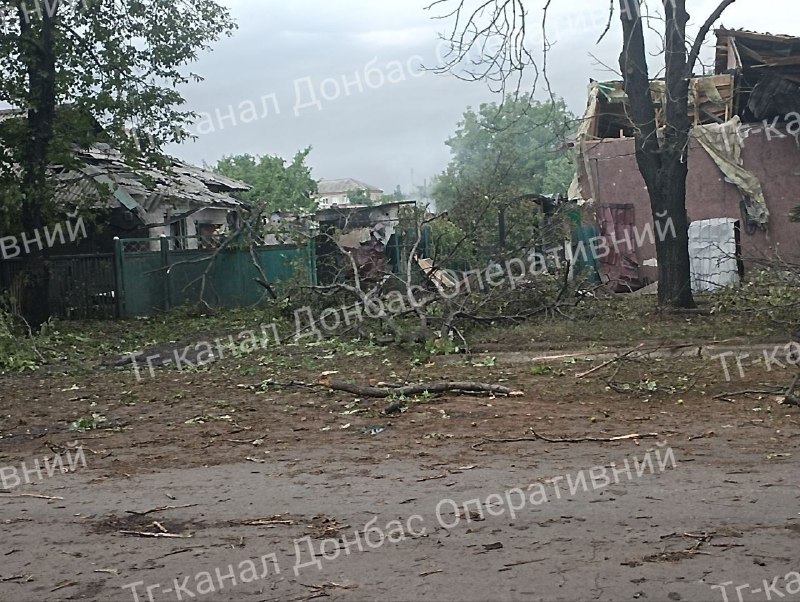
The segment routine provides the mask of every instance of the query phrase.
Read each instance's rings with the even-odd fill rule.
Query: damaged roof
[[[56,199],[59,204],[68,204],[87,199],[95,199],[98,204],[120,204],[143,218],[145,212],[150,212],[160,205],[180,202],[195,207],[222,209],[233,209],[247,205],[230,194],[251,190],[249,185],[226,177],[206,169],[194,166],[172,157],[166,157],[167,165],[164,169],[149,167],[133,167],[126,159],[122,152],[106,143],[96,143],[88,148],[75,148],[74,155],[81,167],[68,169],[60,165],[51,165],[51,176],[56,182]],[[25,115],[22,110],[0,110],[0,122]],[[105,197],[99,185],[108,187],[112,198]]]
[[[121,196],[130,197],[145,211],[150,212],[160,204],[182,202],[194,206],[203,205],[209,208],[232,209],[242,206],[243,202],[231,196],[232,193],[250,190],[248,185],[225,177],[205,169],[190,165],[174,158],[168,157],[169,164],[166,169],[144,168],[134,168],[129,165],[120,151],[104,143],[98,143],[87,149],[76,150],[75,156],[85,166],[55,175],[60,182],[59,191],[66,202],[79,192],[90,195],[95,182],[110,186],[116,199],[122,201]],[[130,209],[134,209],[123,202]]]
[[[734,76],[729,73],[710,76],[697,77],[690,79],[688,111],[694,125],[723,122],[728,120],[734,112]],[[601,82],[591,81],[592,94],[596,99],[596,108],[590,117],[598,117],[592,123],[588,134],[595,138],[633,136],[633,127],[627,109],[628,98],[622,81],[613,81]],[[666,121],[667,90],[664,79],[654,79],[649,82],[656,111],[656,116],[659,126],[663,126]]]
[[[737,111],[745,121],[768,119],[800,110],[800,37],[785,35],[776,35],[721,28],[716,31],[717,42],[715,64],[716,74],[730,73],[736,77]]]

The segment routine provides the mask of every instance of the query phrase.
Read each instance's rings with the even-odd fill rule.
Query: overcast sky
[[[247,124],[232,125],[229,119],[221,129],[214,117],[214,132],[202,134],[197,140],[168,150],[189,162],[213,164],[225,154],[276,154],[289,158],[298,150],[313,145],[309,161],[316,179],[354,177],[390,192],[399,184],[406,192],[446,167],[449,157],[445,143],[467,107],[498,99],[484,83],[467,83],[450,76],[417,71],[421,56],[426,66],[435,66],[439,49],[438,36],[448,23],[433,20],[425,7],[429,0],[217,0],[230,7],[240,27],[233,36],[216,43],[214,53],[204,54],[192,68],[206,80],[184,88],[189,110],[226,115],[231,104],[237,109],[249,100],[261,107],[260,98],[274,94],[280,111]],[[548,71],[553,91],[565,99],[573,113],[583,113],[588,79],[616,79],[616,75],[602,65],[616,66],[621,34],[617,21],[602,43],[596,44],[607,17],[608,0],[554,0],[547,33],[552,45]],[[800,3],[796,0],[738,0],[719,21],[727,27],[800,35]],[[403,80],[359,91],[355,85],[346,96],[342,79],[351,80],[370,63],[388,79]],[[719,0],[687,0],[695,31]],[[538,24],[544,0],[530,0],[527,5]],[[313,100],[306,87],[310,81],[322,108],[295,106]],[[528,47],[541,53],[541,35],[533,34]],[[713,35],[704,56],[708,60],[713,50]],[[371,82],[379,85],[381,76],[375,73]]]

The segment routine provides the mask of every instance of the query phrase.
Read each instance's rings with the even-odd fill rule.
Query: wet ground
[[[701,359],[649,360],[612,374],[607,369],[577,378],[600,362],[562,360],[546,365],[487,358],[416,366],[401,354],[381,349],[285,348],[265,355],[220,362],[200,371],[161,370],[138,383],[130,370],[93,367],[85,375],[51,372],[0,379],[0,459],[6,490],[0,494],[0,600],[305,600],[327,597],[338,600],[703,600],[759,600],[800,598],[800,408],[779,405],[774,394],[737,392],[769,390],[766,381],[790,380],[791,373],[751,368],[737,382],[724,382],[719,363]],[[363,383],[467,379],[503,384],[524,393],[516,397],[448,395],[413,399],[402,414],[382,414],[388,403],[315,387],[318,373],[338,369],[337,379]],[[34,476],[16,486],[13,477],[58,454],[66,460],[70,442],[79,441],[86,459],[64,474]],[[83,417],[84,432],[69,426]],[[626,393],[624,380],[637,385]]]

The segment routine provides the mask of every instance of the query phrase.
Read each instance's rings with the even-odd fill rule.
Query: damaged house
[[[347,207],[322,209],[316,213],[315,220],[319,225],[319,234],[317,238],[317,272],[320,283],[328,284],[334,282],[340,272],[352,273],[353,264],[340,254],[340,249],[350,254],[361,277],[368,279],[380,279],[387,271],[400,272],[407,258],[406,239],[405,233],[399,231],[400,213],[402,208],[415,206],[415,201],[402,201],[369,207]]]
[[[68,167],[53,164],[50,171],[57,206],[66,215],[78,207],[87,208],[96,216],[88,237],[74,245],[53,248],[52,253],[99,252],[113,252],[113,237],[124,239],[170,237],[172,248],[196,249],[212,244],[212,237],[226,233],[236,224],[237,212],[245,204],[232,195],[251,189],[248,185],[173,158],[166,158],[167,164],[160,168],[135,166],[117,149],[103,142],[97,142],[86,148],[75,147],[73,154],[73,163]],[[21,117],[23,113],[14,109],[0,111],[0,122]],[[151,250],[158,250],[157,242]]]
[[[689,146],[686,206],[690,224],[689,239],[694,291],[710,291],[738,280],[754,262],[779,256],[786,260],[800,261],[800,230],[788,218],[800,195],[800,37],[721,29],[716,31],[717,43],[714,74],[691,79],[689,109],[694,125]],[[639,288],[655,280],[657,264],[649,197],[635,160],[633,126],[627,116],[627,99],[622,82],[591,82],[587,110],[574,144],[578,171],[568,196],[584,206],[584,220],[594,221],[599,234],[609,240],[609,255],[598,259],[601,277],[619,291]],[[664,81],[653,80],[650,87],[656,103],[658,126],[664,128]]]
[[[100,226],[89,242],[92,251],[111,252],[114,236],[123,239],[169,237],[172,249],[194,249],[212,246],[218,237],[234,229],[238,217],[237,210],[243,208],[244,203],[231,195],[249,190],[250,186],[170,157],[168,166],[163,169],[131,167],[119,151],[104,143],[98,143],[87,149],[76,150],[76,157],[81,167],[54,175],[58,181],[57,192],[60,205],[68,205],[71,201],[88,202],[103,215]],[[151,243],[151,250],[157,250],[159,243]]]

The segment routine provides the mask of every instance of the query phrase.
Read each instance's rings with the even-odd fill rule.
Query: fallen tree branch
[[[625,353],[617,356],[589,370],[576,375],[576,378],[583,378],[599,370],[624,358],[638,350],[639,350],[644,346],[641,343],[636,349],[632,349]]]
[[[713,396],[712,399],[724,399],[735,396],[750,394],[760,394],[764,395],[779,394],[783,390],[779,387],[776,387],[772,390],[745,390],[733,392],[725,393],[721,393]]]
[[[502,395],[511,395],[516,392],[505,386],[476,382],[458,381],[443,381],[395,387],[381,387],[367,386],[337,381],[332,381],[323,376],[318,383],[328,389],[347,392],[366,397],[385,398],[391,396],[403,396],[427,393],[439,393],[452,391],[467,392],[485,392]]]
[[[198,504],[186,504],[184,505],[170,505],[157,507],[143,512],[130,510],[126,510],[126,514],[127,513],[139,516],[144,516],[152,513],[156,513],[168,510],[185,508],[196,507]]]
[[[122,530],[118,532],[121,534],[130,535],[139,537],[152,538],[191,538],[191,535],[185,535],[169,533],[158,532],[156,533],[152,532],[136,531]]]
[[[613,442],[633,439],[656,438],[660,435],[657,433],[646,433],[642,434],[636,433],[625,435],[610,437],[593,437],[563,438],[552,438],[541,435],[532,430],[531,433],[535,437],[544,441],[552,443],[567,443],[590,442]]]
[[[62,500],[65,498],[58,496],[52,496],[36,494],[25,493],[17,494],[9,494],[5,491],[2,491],[2,498],[32,498],[50,500]]]
[[[568,443],[591,442],[614,442],[634,439],[634,440],[659,437],[659,433],[645,433],[641,434],[637,433],[611,437],[590,437],[568,438],[555,438],[544,436],[532,430],[531,431],[532,437],[509,438],[499,439],[485,439],[471,446],[472,449],[480,451],[480,447],[489,443],[500,443],[533,442],[539,440],[551,443]]]
[[[480,451],[480,447],[488,443],[511,443],[527,441],[535,441],[538,439],[535,437],[521,437],[523,438],[499,439],[485,439],[479,442],[472,445],[471,448],[475,450]]]

